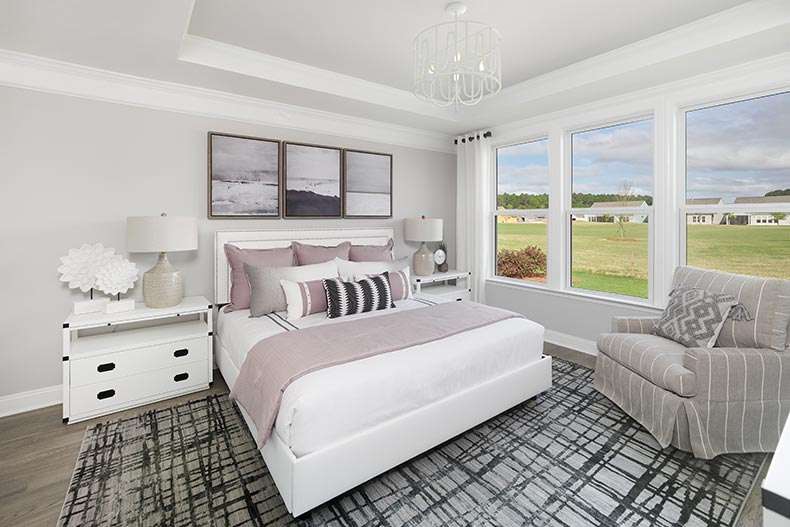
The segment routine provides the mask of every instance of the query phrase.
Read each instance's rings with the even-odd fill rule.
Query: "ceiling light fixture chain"
[[[453,16],[453,20],[436,24],[420,32],[414,40],[414,93],[419,98],[441,107],[454,105],[457,109],[461,105],[469,106],[477,104],[485,97],[498,93],[501,89],[501,36],[497,30],[484,23],[460,19],[467,9],[466,5],[460,2],[453,2],[447,6],[446,11]]]

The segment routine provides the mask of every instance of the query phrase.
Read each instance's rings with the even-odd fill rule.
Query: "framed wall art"
[[[281,186],[281,142],[275,140],[213,132],[208,132],[208,217],[213,219],[244,218],[250,219],[277,218],[281,216],[280,206]]]
[[[285,218],[342,218],[342,212],[342,157],[340,148],[306,144],[285,142],[283,147],[284,155],[284,177],[283,184],[285,191],[284,200],[285,204],[284,211]]]
[[[346,218],[392,218],[392,155],[347,149],[344,153],[344,209]]]

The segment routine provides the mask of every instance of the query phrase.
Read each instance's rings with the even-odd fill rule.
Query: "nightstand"
[[[208,388],[213,379],[213,306],[205,297],[187,297],[177,306],[161,309],[148,308],[139,302],[134,311],[112,314],[70,315],[63,324],[63,419],[68,424]]]
[[[429,276],[418,276],[412,275],[411,280],[415,294],[424,294],[443,297],[449,299],[461,301],[462,300],[471,300],[471,272],[465,271],[449,270],[444,273],[437,272]]]

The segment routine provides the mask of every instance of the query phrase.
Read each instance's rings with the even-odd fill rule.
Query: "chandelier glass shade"
[[[414,40],[414,92],[417,97],[441,107],[465,105],[469,106],[477,104],[485,97],[496,94],[501,88],[501,36],[497,30],[481,22],[458,20],[465,8],[454,11],[455,19],[434,25],[420,32]],[[450,11],[455,3],[447,7]]]

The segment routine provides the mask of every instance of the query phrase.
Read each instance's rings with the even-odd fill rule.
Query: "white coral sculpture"
[[[62,265],[56,270],[61,274],[60,281],[67,282],[70,288],[78,288],[83,292],[88,292],[96,286],[96,275],[98,270],[109,262],[115,253],[115,248],[105,248],[100,242],[94,245],[84,244],[80,249],[70,249],[67,255],[60,258]]]
[[[110,295],[125,294],[128,290],[132,288],[139,275],[136,265],[120,255],[114,255],[105,265],[98,269],[96,276],[96,288],[106,294]]]

